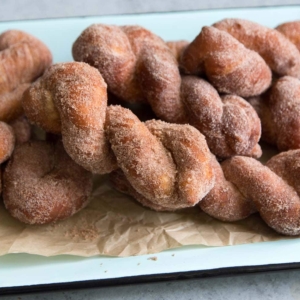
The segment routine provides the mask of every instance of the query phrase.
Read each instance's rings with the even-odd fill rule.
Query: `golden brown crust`
[[[188,74],[200,75],[205,74],[214,87],[221,93],[234,94],[244,97],[248,97],[260,94],[266,90],[271,83],[271,71],[264,61],[257,53],[246,48],[238,41],[229,34],[216,28],[204,26],[197,37],[190,44],[183,53],[180,64],[183,70]]]
[[[300,112],[300,80],[289,76],[285,76],[274,82],[274,83],[269,91],[265,94],[258,98],[249,100],[260,116],[262,123],[262,139],[268,143],[276,145],[279,150],[298,149],[300,148],[300,118],[299,120]]]
[[[252,201],[263,219],[269,226],[281,234],[290,235],[300,235],[300,197],[299,170],[300,154],[300,150],[291,150],[282,153],[274,157],[264,166],[259,162],[251,158],[237,156],[227,160],[222,165],[224,174],[227,180],[234,184],[241,193],[248,199]]]
[[[180,77],[176,61],[164,41],[154,34],[144,28],[137,26],[115,26],[99,24],[94,24],[83,31],[74,43],[72,51],[75,60],[85,62],[97,68],[100,72],[108,85],[109,91],[126,101],[133,102],[148,102],[158,117],[166,121],[180,123],[185,121],[184,109],[180,100]]]
[[[293,22],[288,22],[281,24],[275,28],[278,31],[282,34],[294,44],[300,52],[300,21],[291,21]]]
[[[16,30],[10,30],[0,34],[0,74],[1,78],[0,85],[0,120],[9,122],[22,114],[21,99],[23,93],[30,83],[43,73],[46,68],[52,63],[52,56],[48,48],[38,39],[24,32]]]
[[[260,121],[254,109],[243,99],[235,95],[226,95],[221,98],[215,88],[205,80],[192,76],[182,76],[181,97],[185,105],[190,124],[196,127],[199,131],[205,135],[209,147],[214,154],[222,158],[230,157],[237,154],[240,155],[252,156],[261,155],[258,144],[261,132],[261,126]]]
[[[213,26],[230,34],[248,48],[255,51],[260,54],[272,70],[279,76],[289,75],[295,77],[300,78],[300,54],[295,45],[292,43],[283,35],[279,31],[264,26],[251,21],[239,19],[225,19],[214,24]]]
[[[76,164],[66,153],[60,143],[55,145],[45,142],[28,142],[17,147],[14,152],[12,158],[5,169],[3,177],[3,197],[5,206],[12,216],[25,223],[32,224],[43,224],[55,222],[71,216],[86,206],[89,201],[89,196],[92,190],[92,174]]]

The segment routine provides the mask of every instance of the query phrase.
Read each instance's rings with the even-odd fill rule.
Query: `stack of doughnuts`
[[[0,86],[0,98],[6,106],[2,113],[0,104],[0,119],[12,124],[0,123],[0,136],[3,130],[3,152],[0,148],[0,163],[11,157],[4,169],[3,182],[3,203],[14,218],[29,224],[45,224],[70,217],[87,205],[92,188],[92,174],[110,174],[111,185],[122,192],[130,195],[143,205],[157,211],[172,211],[197,205],[206,213],[217,219],[227,222],[241,220],[258,211],[268,225],[281,234],[292,235],[300,234],[300,153],[300,54],[299,50],[300,26],[298,22],[284,24],[273,30],[250,21],[234,19],[226,19],[209,26],[205,26],[192,42],[182,41],[166,42],[150,31],[139,26],[119,26],[95,24],[85,29],[73,44],[72,52],[75,62],[51,65],[51,55],[46,46],[36,39],[24,33],[17,32],[0,36],[0,73],[7,74]],[[36,141],[23,131],[27,119],[35,126],[57,137],[48,141]],[[274,145],[283,152],[273,157],[264,165],[257,160],[262,154],[260,139]],[[142,122],[128,107],[133,104],[150,106],[157,118]],[[19,62],[9,70],[6,65],[15,54],[15,47],[20,47],[29,61]],[[108,96],[111,103],[117,102],[123,105],[108,105]]]

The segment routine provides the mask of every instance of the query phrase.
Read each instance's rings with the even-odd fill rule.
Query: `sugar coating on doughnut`
[[[197,37],[187,46],[182,55],[180,64],[183,70],[188,74],[200,75],[205,73],[209,80],[219,92],[223,93],[236,94],[242,97],[248,97],[261,94],[268,88],[271,82],[271,71],[262,58],[255,52],[246,48],[238,41],[229,34],[216,28],[204,26]]]
[[[251,21],[239,19],[225,19],[218,22],[213,25],[214,27],[227,32],[242,43],[248,48],[255,51],[260,54],[274,72],[280,76],[289,75],[295,77],[300,78],[300,54],[296,46],[277,30],[269,28]]]
[[[0,138],[1,142],[0,149],[0,163],[1,163],[7,160],[11,155],[14,149],[15,143],[15,138],[12,127],[5,123],[0,121]]]
[[[107,135],[114,153],[117,159],[118,165],[123,171],[128,179],[137,191],[141,193],[148,198],[159,201],[164,198],[169,198],[173,194],[175,179],[176,168],[170,153],[164,147],[161,142],[152,135],[144,123],[140,122],[138,118],[129,110],[118,106],[110,106],[107,110],[107,118],[106,127]]]
[[[0,120],[6,121],[10,121],[16,118],[22,114],[21,99],[23,93],[30,83],[43,73],[46,68],[52,63],[52,56],[48,48],[38,39],[24,32],[16,30],[10,30],[0,34],[0,74],[1,78],[0,85]]]
[[[294,44],[300,52],[300,21],[291,21],[293,22],[288,22],[281,24],[275,28],[278,31],[282,34]]]
[[[50,143],[37,141],[35,142],[30,142],[17,146],[4,172],[3,181],[3,197],[5,206],[12,216],[24,223],[31,224],[43,224],[55,222],[71,216],[87,205],[89,201],[89,196],[92,190],[92,175],[74,162],[66,153],[61,144],[54,145]]]
[[[118,26],[99,24],[94,24],[83,31],[73,45],[72,52],[75,60],[86,62],[98,69],[107,83],[109,91],[126,101],[133,102],[149,102],[157,116],[167,121],[183,123],[185,119],[184,111],[179,97],[180,79],[176,60],[163,40],[151,32],[139,26]]]
[[[108,108],[107,130],[109,139],[118,161],[118,165],[122,171],[114,172],[112,179],[115,187],[120,190],[131,195],[144,205],[156,210],[174,210],[195,205],[207,194],[214,184],[214,176],[210,161],[210,154],[204,138],[196,129],[188,125],[169,124],[162,121],[151,120],[143,124],[129,111],[119,107],[115,106]]]
[[[237,154],[239,155],[254,156],[260,153],[255,151],[259,141],[261,132],[261,124],[256,112],[245,100],[235,95],[228,95],[221,98],[218,93],[211,84],[204,80],[193,76],[182,76],[181,93],[182,99],[188,112],[189,119],[189,123],[197,128],[200,132],[204,134],[207,140],[208,145],[212,152],[219,157],[229,157]]]
[[[276,145],[279,150],[297,149],[300,148],[300,81],[296,78],[288,76],[284,76],[274,82],[270,90],[264,95],[256,99],[250,99],[250,102],[257,111],[262,121],[262,139],[269,143]]]
[[[229,222],[241,220],[247,217],[256,211],[254,206],[250,199],[245,197],[234,184],[227,180],[224,176],[223,171],[221,166],[214,156],[212,154],[212,161],[215,177],[215,184],[212,190],[199,202],[199,206],[204,212],[213,217],[217,219],[222,221]]]
[[[222,166],[226,179],[234,184],[244,196],[252,201],[259,212],[261,216],[268,225],[275,230],[280,233],[288,235],[296,235],[300,234],[300,201],[299,196],[294,188],[289,185],[287,181],[276,174],[269,168],[254,159],[240,156],[236,156],[225,161]],[[294,177],[300,178],[298,169],[295,167]],[[284,155],[289,156],[291,151]]]
[[[95,173],[107,173],[116,168],[116,162],[105,135],[104,126],[106,115],[107,98],[106,85],[99,72],[94,68],[85,63],[72,62],[54,65],[45,72],[44,76],[37,80],[25,93],[23,99],[23,108],[29,120],[49,132],[62,134],[62,140],[67,153],[79,164],[88,170]]]

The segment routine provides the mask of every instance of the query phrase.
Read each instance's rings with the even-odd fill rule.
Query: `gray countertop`
[[[278,299],[295,300],[300,299],[300,270],[294,270],[260,274],[252,274],[240,276],[230,276],[219,278],[210,278],[153,283],[101,288],[74,290],[55,292],[50,292],[12,296],[2,296],[2,300],[16,299],[23,300],[78,299],[186,299],[214,299],[218,300],[225,299]],[[117,0],[104,1],[88,0],[83,1],[69,0],[62,1],[58,0],[0,0],[0,21],[10,20],[76,16],[133,13],[163,11],[188,10],[233,7],[263,6],[276,5],[300,4],[300,0],[261,0],[248,1],[228,0],[204,0],[200,1],[168,0],[154,0],[150,1],[132,0],[125,1]]]

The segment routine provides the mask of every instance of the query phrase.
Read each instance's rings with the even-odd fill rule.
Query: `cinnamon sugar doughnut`
[[[76,164],[66,153],[60,143],[54,145],[50,143],[39,141],[30,142],[17,146],[10,161],[5,169],[3,177],[3,198],[5,206],[12,216],[22,222],[29,224],[44,224],[59,221],[71,216],[86,206],[89,201],[89,196],[92,190],[92,174]]]
[[[205,135],[209,147],[213,153],[219,157],[229,157],[237,154],[242,155],[260,157],[261,151],[258,142],[260,138],[261,130],[261,125],[258,116],[249,103],[243,99],[235,95],[226,95],[221,98],[213,86],[204,80],[193,76],[183,76],[182,80],[181,91],[182,100],[185,104],[190,124],[196,127],[199,131]]]
[[[248,97],[260,94],[266,90],[271,83],[271,71],[262,58],[255,52],[246,48],[238,41],[229,34],[216,28],[204,26],[197,37],[187,46],[182,55],[180,64],[183,70],[188,74],[201,75],[205,74],[208,79],[217,90],[222,93],[236,94],[242,97]]]
[[[104,126],[106,115],[107,97],[106,88],[106,84],[97,70],[84,63],[63,63],[54,65],[47,69],[43,76],[36,81],[24,94],[22,103],[25,113],[29,120],[43,129],[47,132],[62,134],[62,140],[67,153],[80,165],[90,171],[101,174],[108,173],[117,167],[115,159],[105,135]]]
[[[183,125],[169,124],[162,121],[150,120],[144,124],[138,121],[134,115],[128,113],[124,122],[124,111],[117,107],[109,107],[108,112],[108,137],[118,161],[118,165],[123,171],[116,173],[124,177],[128,190],[126,191],[144,205],[156,210],[173,210],[193,206],[201,200],[209,191],[213,187],[214,177],[210,161],[210,153],[206,145],[204,137],[195,129],[188,125]],[[119,189],[119,183],[114,186]]]
[[[43,73],[46,68],[52,63],[52,56],[48,48],[38,39],[24,32],[16,30],[9,30],[0,35],[0,107],[0,120],[8,122],[15,119],[22,114],[21,100],[23,92],[28,88],[30,83]]]
[[[282,34],[294,44],[300,52],[300,21],[294,21],[292,22],[287,22],[280,25],[275,28],[278,31]]]
[[[291,150],[281,153],[274,157],[264,166],[259,162],[251,158],[237,156],[225,161],[222,166],[226,179],[234,184],[243,195],[254,203],[261,216],[268,225],[279,233],[287,235],[300,235],[300,200],[299,195],[300,189],[299,174],[300,150]]]
[[[205,212],[215,218],[227,222],[231,222],[241,220],[256,212],[254,205],[248,198],[244,197],[235,185],[225,179],[221,166],[214,156],[211,156],[211,164],[212,164],[215,177],[215,183],[213,187],[199,203],[199,207]],[[114,188],[123,193],[130,195],[144,205],[158,211],[170,210],[159,203],[154,203],[143,196],[134,189],[120,168],[110,174],[110,182]],[[184,207],[182,206],[176,206],[176,209]]]
[[[196,86],[199,91],[203,85],[203,80],[195,77],[189,80],[180,77],[178,67],[169,49],[162,40],[150,32],[140,27],[131,26],[121,27],[97,24],[87,28],[73,44],[73,55],[76,60],[81,60],[97,67],[108,84],[108,89],[117,95],[123,93],[123,100],[132,101],[126,91],[136,91],[138,87],[142,89],[154,112],[158,117],[173,123],[184,121],[193,125],[204,134],[209,142],[210,150],[218,156],[224,158],[236,155],[260,156],[260,149],[257,143],[260,136],[260,122],[252,108],[241,99],[235,100],[231,97],[226,98],[224,106],[215,90],[211,99],[202,93],[197,95],[194,90]],[[166,105],[170,111],[174,110],[172,114],[165,115],[157,110],[158,107],[166,112]],[[173,104],[176,97],[176,109]],[[164,90],[164,98],[160,92]],[[253,89],[252,81],[249,88]],[[183,118],[177,119],[180,114]],[[116,87],[121,90],[115,91]],[[217,137],[216,141],[212,137]]]
[[[262,139],[267,142],[277,146],[279,150],[298,149],[300,148],[300,80],[290,76],[286,76],[275,81],[270,90],[259,98],[249,99],[249,101],[256,110],[261,119],[262,125]]]
[[[260,54],[272,70],[279,76],[289,75],[300,79],[300,54],[295,45],[291,42],[283,35],[278,31],[264,26],[251,21],[239,19],[225,19],[214,24],[213,26],[218,29],[227,32],[243,44],[248,48],[255,51]]]
[[[170,50],[163,40],[151,32],[139,26],[116,26],[100,24],[94,24],[83,31],[74,43],[72,50],[73,56],[76,61],[83,61],[95,67],[99,70],[108,86],[109,91],[126,101],[133,102],[149,102],[153,110],[158,117],[169,122],[182,123],[186,120],[180,97],[180,77],[176,61]]]
[[[117,106],[110,106],[106,109],[106,86],[99,72],[94,68],[84,63],[73,62],[55,65],[49,68],[43,76],[33,84],[23,97],[23,104],[26,114],[30,121],[53,133],[58,133],[61,127],[62,140],[69,155],[79,164],[91,171],[104,174],[120,168],[134,189],[155,206],[163,206],[165,210],[172,210],[182,207],[194,206],[213,187],[214,177],[210,161],[210,154],[204,137],[194,128],[188,125],[167,124],[161,121],[150,121],[144,124],[130,110]]]
[[[213,217],[222,221],[229,222],[241,220],[247,217],[253,213],[257,211],[252,201],[249,200],[249,198],[245,197],[234,184],[226,179],[223,172],[222,168],[218,161],[212,156],[212,160],[215,177],[215,184],[212,190],[199,202],[199,206],[204,212]]]

